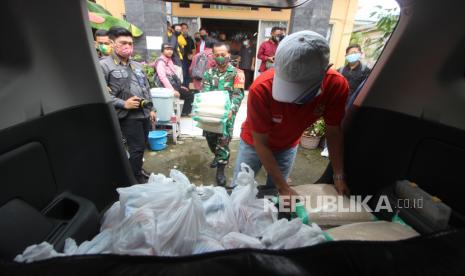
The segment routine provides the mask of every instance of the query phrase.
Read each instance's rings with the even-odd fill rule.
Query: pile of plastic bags
[[[323,232],[316,224],[306,225],[297,218],[291,221],[283,219],[277,221],[277,210],[273,203],[264,199],[257,199],[257,184],[254,180],[254,173],[247,165],[243,164],[238,176],[237,185],[230,197],[223,187],[197,187],[191,184],[185,175],[176,170],[171,170],[169,178],[160,174],[151,176],[147,184],[135,185],[130,187],[117,189],[120,197],[104,215],[101,226],[101,232],[91,240],[78,245],[73,239],[67,239],[62,253],[56,252],[53,246],[45,242],[30,246],[14,259],[19,262],[29,262],[59,256],[90,254],[118,254],[141,255],[176,256],[189,255],[221,250],[239,248],[288,249],[312,245],[326,241]]]
[[[231,108],[231,103],[228,91],[213,91],[209,92],[196,93],[193,104],[193,111],[194,115],[193,118],[197,123],[197,127],[206,130],[210,132],[219,133],[223,133],[225,130],[225,124],[228,118],[228,115]]]

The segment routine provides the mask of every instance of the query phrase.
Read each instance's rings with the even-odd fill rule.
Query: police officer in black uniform
[[[141,64],[130,59],[133,52],[133,38],[131,33],[126,29],[119,27],[112,27],[108,33],[112,43],[114,51],[111,55],[99,61],[100,62],[110,94],[111,99],[119,118],[120,126],[123,134],[127,141],[128,149],[130,156],[129,160],[134,174],[139,183],[147,183],[147,176],[142,169],[143,161],[143,156],[146,145],[147,138],[150,128],[151,122],[156,122],[156,112],[151,101],[150,89],[148,81]]]

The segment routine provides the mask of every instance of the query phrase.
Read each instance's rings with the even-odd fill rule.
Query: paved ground
[[[145,154],[145,160],[144,167],[147,171],[156,173],[169,174],[170,169],[175,168],[183,172],[195,185],[211,185],[215,183],[215,170],[208,167],[213,157],[212,153],[209,151],[206,140],[200,136],[189,138],[182,138],[177,145],[170,144],[165,150],[156,152],[147,151]],[[314,150],[310,150],[299,148],[294,169],[291,175],[291,185],[296,185],[314,183],[322,174],[328,163],[328,159],[320,156],[321,149]],[[231,142],[231,162],[227,169],[226,174],[229,184],[231,180],[239,142],[237,139]],[[258,175],[257,180],[259,184],[265,184],[265,174],[263,169]]]

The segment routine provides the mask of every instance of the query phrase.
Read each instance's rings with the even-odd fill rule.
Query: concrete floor
[[[181,138],[177,145],[169,144],[167,148],[161,151],[146,151],[144,167],[148,172],[160,173],[168,175],[171,168],[175,168],[181,171],[189,178],[191,182],[197,185],[210,185],[215,184],[215,174],[216,170],[209,168],[209,164],[213,158],[213,154],[210,151],[204,138],[200,136],[186,138]],[[313,183],[318,180],[328,164],[328,159],[320,156],[321,149],[309,150],[300,147],[298,153],[293,171],[291,174],[290,185],[297,185]],[[231,153],[231,161],[227,168],[226,173],[228,180],[228,185],[231,181],[239,143],[237,138],[230,143]],[[264,170],[261,170],[256,179],[259,184],[265,184],[266,176]]]

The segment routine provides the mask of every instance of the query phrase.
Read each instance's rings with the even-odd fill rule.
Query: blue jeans
[[[251,167],[256,175],[257,175],[262,166],[262,164],[256,151],[254,147],[248,144],[241,139],[235,167],[233,181],[231,186],[234,187],[237,176],[241,168],[240,164],[245,163]],[[299,146],[294,146],[296,147],[276,152],[272,152],[277,162],[283,177],[287,180],[293,167],[298,147]],[[271,176],[268,173],[265,188],[276,188]]]

